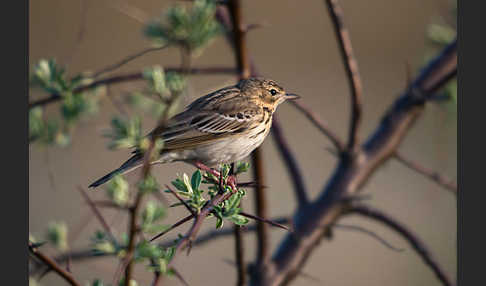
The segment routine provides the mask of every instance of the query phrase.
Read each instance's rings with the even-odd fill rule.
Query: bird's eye
[[[275,89],[271,89],[270,92],[273,96],[277,94],[277,91]]]

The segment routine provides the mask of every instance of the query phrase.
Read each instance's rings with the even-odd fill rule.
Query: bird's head
[[[243,95],[255,99],[263,105],[269,107],[273,110],[281,103],[287,100],[291,100],[300,98],[301,97],[295,94],[288,93],[278,84],[274,81],[269,79],[259,78],[248,78],[250,79],[241,80],[237,85],[240,89]]]

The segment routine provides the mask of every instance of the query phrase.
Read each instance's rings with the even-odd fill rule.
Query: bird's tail
[[[111,172],[89,185],[89,188],[94,188],[105,183],[118,174],[125,174],[130,172],[142,166],[143,160],[143,154],[139,153],[137,153],[134,155],[120,166],[119,168]]]

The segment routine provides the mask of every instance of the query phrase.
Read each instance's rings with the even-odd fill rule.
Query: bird
[[[279,105],[285,101],[299,99],[299,95],[286,92],[283,87],[273,80],[259,77],[243,79],[234,85],[222,88],[199,98],[190,103],[184,110],[171,118],[165,123],[163,128],[157,127],[146,136],[163,139],[164,144],[157,159],[150,164],[166,163],[180,161],[191,163],[201,163],[208,167],[212,167],[227,163],[231,163],[242,160],[263,143],[271,128],[273,115]],[[133,155],[118,168],[92,183],[89,187],[93,188],[102,185],[118,174],[125,174],[143,166],[144,156],[140,150],[135,150]]]

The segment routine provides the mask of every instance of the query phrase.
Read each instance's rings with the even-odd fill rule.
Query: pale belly
[[[210,167],[214,167],[222,163],[230,163],[241,160],[248,156],[252,151],[261,145],[268,134],[270,127],[263,131],[263,128],[258,128],[253,131],[243,136],[234,136],[207,144],[199,146],[196,149],[180,151],[176,153],[164,154],[161,159],[166,162],[171,161],[198,161]]]

